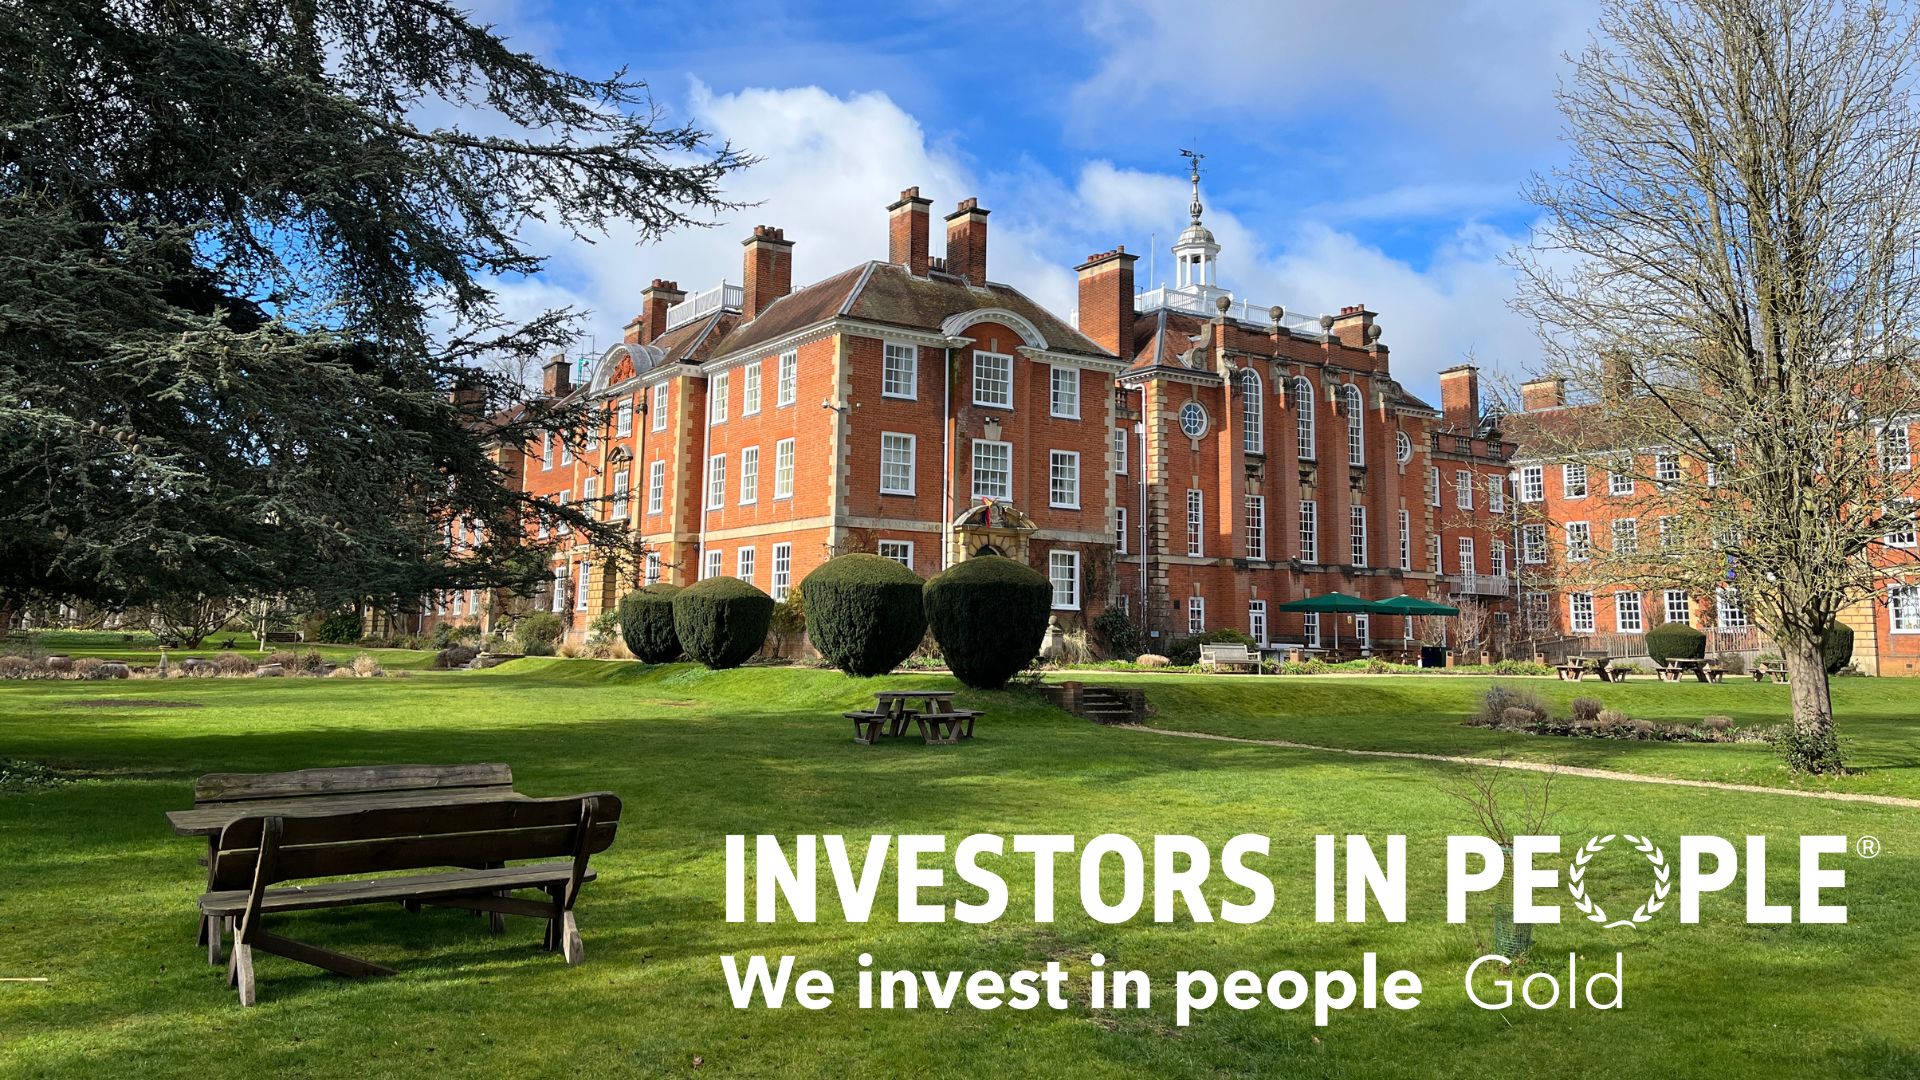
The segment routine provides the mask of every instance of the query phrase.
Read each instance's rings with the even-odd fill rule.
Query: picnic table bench
[[[1204,644],[1200,645],[1199,666],[1202,670],[1217,672],[1224,670],[1246,670],[1258,673],[1261,665],[1260,656],[1245,645],[1234,643]]]
[[[1705,683],[1719,683],[1723,681],[1725,670],[1707,659],[1682,659],[1676,658],[1655,667],[1661,681],[1678,682],[1686,675],[1690,673],[1699,681]]]
[[[1785,683],[1789,681],[1788,671],[1784,662],[1770,661],[1757,661],[1750,672],[1752,679],[1756,682],[1761,682],[1770,679],[1777,683]]]
[[[909,721],[916,721],[926,744],[951,744],[958,738],[973,738],[975,721],[983,714],[979,710],[960,709],[953,706],[954,690],[912,691],[891,690],[875,692],[875,709],[844,712],[843,716],[851,720],[855,728],[854,742],[864,745],[874,745],[882,733],[896,737],[904,734]],[[940,725],[952,721],[952,730]]]
[[[1623,665],[1614,663],[1611,658],[1598,657],[1571,658],[1554,666],[1559,678],[1564,681],[1579,681],[1587,674],[1592,674],[1603,682],[1623,682],[1632,669]]]

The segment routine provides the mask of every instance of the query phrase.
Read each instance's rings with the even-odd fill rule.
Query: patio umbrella
[[[1309,597],[1278,605],[1277,611],[1288,612],[1346,614],[1371,613],[1378,611],[1375,602],[1335,591],[1315,597]],[[1338,622],[1336,617],[1334,621],[1334,649],[1338,652]]]
[[[1417,615],[1454,616],[1459,614],[1459,608],[1428,600],[1404,594],[1374,603],[1372,610],[1382,613],[1403,615],[1403,638],[1410,640],[1410,618]],[[1445,643],[1445,629],[1443,624],[1443,646]]]

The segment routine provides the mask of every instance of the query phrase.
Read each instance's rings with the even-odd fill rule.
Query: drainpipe
[[[705,556],[705,544],[707,537],[710,494],[706,489],[711,483],[711,430],[712,402],[710,396],[705,403],[705,416],[703,422],[702,454],[698,466],[698,477],[696,481],[696,492],[700,507],[700,531],[695,545],[694,580],[699,581],[704,576]],[[682,406],[684,410],[686,395],[682,394]]]
[[[953,380],[952,357],[953,347],[947,344],[943,349],[943,416],[942,421],[943,449],[943,473],[941,497],[941,534],[942,538],[940,565],[943,570],[950,565],[952,545],[953,500],[954,446],[954,420],[951,410]]]

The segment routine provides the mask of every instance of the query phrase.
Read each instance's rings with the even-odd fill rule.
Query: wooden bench
[[[1783,662],[1763,661],[1757,661],[1750,673],[1754,682],[1761,682],[1770,679],[1777,683],[1784,683],[1789,682],[1787,668]]]
[[[855,731],[854,742],[864,745],[875,745],[892,717],[890,713],[877,711],[852,711],[843,713],[843,717],[853,721]]]
[[[1574,660],[1555,665],[1559,679],[1563,681],[1580,681],[1590,668],[1584,661]]]
[[[1202,644],[1200,648],[1199,667],[1203,670],[1217,672],[1224,670],[1245,670],[1257,673],[1260,669],[1260,657],[1245,645],[1228,643],[1224,644]]]
[[[962,736],[962,730],[966,731],[965,737],[971,737],[972,722],[979,714],[975,712],[957,712],[922,712],[913,714],[926,745],[955,745]]]
[[[620,815],[620,800],[609,792],[555,799],[512,799],[298,817],[269,814],[239,818],[222,829],[199,906],[206,919],[236,921],[227,979],[245,1007],[257,1001],[253,963],[254,949],[352,977],[391,975],[392,968],[286,937],[263,927],[266,915],[346,906],[398,902],[412,910],[427,905],[544,919],[547,925],[544,947],[561,953],[570,965],[583,959],[583,949],[573,913],[580,886],[592,878],[588,858],[610,847]],[[511,895],[526,889],[546,892],[541,901]],[[277,887],[285,883],[340,877],[354,879]],[[385,877],[396,872],[450,867],[432,873]],[[522,860],[555,860],[517,866],[507,864]]]

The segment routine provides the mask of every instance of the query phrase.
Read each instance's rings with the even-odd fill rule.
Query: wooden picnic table
[[[1756,661],[1750,674],[1753,680],[1759,682],[1769,679],[1777,683],[1785,683],[1789,681],[1788,671],[1784,662],[1770,661]]]
[[[1722,681],[1725,671],[1706,658],[1692,659],[1674,658],[1656,669],[1662,681],[1679,682],[1685,674],[1691,673],[1699,681],[1705,683],[1717,683]]]
[[[917,722],[925,741],[930,744],[954,742],[958,738],[973,738],[974,721],[981,715],[975,710],[956,709],[953,704],[954,690],[890,690],[875,692],[876,706],[871,712],[854,712],[843,714],[855,723],[855,742],[872,745],[882,732],[891,736],[903,735],[909,722]]]

